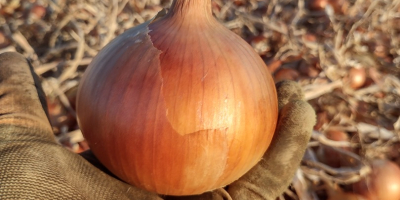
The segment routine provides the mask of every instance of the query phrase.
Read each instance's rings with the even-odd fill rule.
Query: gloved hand
[[[273,200],[283,192],[290,183],[305,151],[315,120],[315,113],[309,104],[302,100],[303,95],[299,86],[293,82],[282,82],[277,84],[280,111],[278,125],[276,132],[270,147],[259,164],[237,181],[226,187],[197,196],[185,197],[171,197],[161,196],[131,186],[100,170],[104,169],[91,153],[87,152],[82,155],[74,154],[56,143],[48,118],[45,99],[38,78],[27,60],[18,53],[2,53],[0,57],[0,199],[108,199],[136,199],[142,200],[181,199],[187,200],[192,199],[217,200],[223,199],[246,200],[269,199]]]

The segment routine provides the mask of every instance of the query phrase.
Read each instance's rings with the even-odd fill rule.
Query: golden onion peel
[[[185,195],[198,194],[227,185],[239,178],[259,161],[270,144],[277,122],[277,99],[274,82],[263,61],[247,43],[215,20],[211,12],[211,0],[175,0],[168,14],[152,23],[148,22],[128,30],[109,43],[94,59],[86,71],[80,83],[77,100],[77,108],[78,120],[83,133],[96,157],[114,174],[128,183],[153,192],[170,195]]]

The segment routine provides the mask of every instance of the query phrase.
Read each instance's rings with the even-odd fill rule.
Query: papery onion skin
[[[400,200],[400,168],[398,165],[391,161],[383,159],[376,159],[371,162],[372,173],[366,177],[358,182],[353,184],[353,191],[364,196],[365,196],[367,200]]]
[[[161,194],[174,195],[187,195],[198,194],[224,186],[238,179],[259,161],[270,144],[277,122],[277,99],[274,82],[263,61],[247,43],[217,22],[211,14],[211,0],[175,0],[170,12],[164,17],[151,24],[143,24],[127,31],[115,39],[102,50],[91,63],[80,83],[77,100],[78,121],[84,135],[96,157],[114,174],[123,180],[138,187]]]
[[[349,72],[350,85],[353,89],[357,89],[361,87],[365,84],[367,75],[366,74],[365,68],[364,68],[358,67],[360,68],[352,68]]]

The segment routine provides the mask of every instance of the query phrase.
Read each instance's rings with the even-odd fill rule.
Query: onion
[[[370,175],[358,182],[353,185],[353,190],[358,193],[364,196],[369,200],[400,200],[400,168],[394,163],[390,161],[382,159],[378,159],[371,162],[372,171]]]
[[[341,193],[336,193],[331,196],[328,196],[330,197],[326,200],[367,200],[364,197],[358,194],[351,193],[347,192],[343,192]]]
[[[34,18],[34,20],[41,19],[46,15],[46,9],[45,7],[40,5],[34,4],[31,8],[30,13],[30,17]]]
[[[0,49],[7,47],[10,43],[10,42],[6,36],[5,33],[3,33],[0,29]]]
[[[350,85],[353,89],[356,89],[361,87],[365,84],[366,80],[366,72],[364,68],[358,67],[360,68],[352,68],[349,73]]]
[[[290,80],[295,81],[299,78],[300,74],[295,70],[291,68],[282,68],[275,72],[274,75],[275,82],[279,82],[285,80]]]
[[[328,4],[328,0],[309,0],[308,3],[309,8],[312,10],[319,10],[317,11],[325,9],[326,5]]]
[[[312,62],[310,63],[306,62],[308,61],[303,60],[298,67],[298,71],[303,74],[307,76],[307,77],[314,78],[318,77],[320,73],[320,69],[319,71],[316,66],[317,64]],[[316,62],[318,61],[313,61]]]
[[[328,146],[321,145],[318,149],[317,152],[317,156],[319,160],[323,163],[335,168],[338,168],[344,166],[349,165],[349,161],[348,161],[345,156],[344,158],[341,153],[332,148]],[[335,129],[331,129],[327,130],[324,134],[326,138],[331,140],[334,141],[349,141],[349,138],[348,134],[342,131]],[[351,151],[352,150],[348,147],[340,147],[340,149]]]
[[[334,186],[328,186],[327,189],[328,200],[368,200],[364,198],[366,197],[361,196],[361,195],[350,192],[346,192],[342,190],[343,189],[336,185],[332,185]]]
[[[270,144],[276,126],[278,113],[276,92],[273,80],[264,62],[248,44],[215,20],[211,11],[211,0],[174,0],[168,15],[154,21],[145,23],[129,30],[115,39],[102,49],[89,66],[79,86],[77,101],[78,122],[91,149],[98,159],[114,174],[128,183],[143,189],[161,194],[174,195],[187,195],[198,194],[227,185],[236,180],[254,166],[261,158]]]
[[[337,14],[341,14],[345,13],[344,11],[346,10],[348,6],[348,2],[347,2],[343,0],[309,0],[307,3],[310,10],[320,11],[326,9],[327,5],[330,5],[333,9],[333,11]]]

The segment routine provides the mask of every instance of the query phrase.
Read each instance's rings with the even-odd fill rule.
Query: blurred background
[[[298,199],[335,200],[357,199],[376,200],[400,200],[400,117],[400,0],[213,0],[213,12],[215,17],[228,28],[240,36],[252,46],[265,62],[276,81],[287,79],[299,82],[305,91],[305,97],[314,108],[317,114],[317,120],[307,152],[295,176],[291,185],[280,199],[294,200]],[[37,74],[41,76],[42,84],[47,96],[50,118],[57,141],[73,152],[79,153],[89,148],[82,135],[76,122],[75,103],[77,86],[84,71],[98,51],[119,34],[154,17],[161,9],[169,7],[172,0],[0,0],[0,53],[8,51],[16,51],[21,53],[31,61]]]

